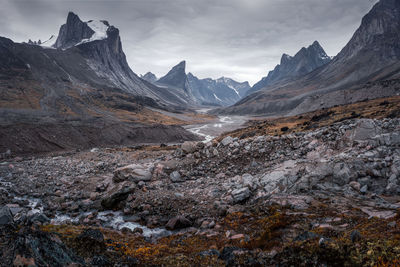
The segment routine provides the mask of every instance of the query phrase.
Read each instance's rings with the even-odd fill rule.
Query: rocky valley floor
[[[138,146],[115,148],[101,148],[78,152],[62,152],[34,157],[13,157],[2,160],[0,170],[0,257],[4,266],[194,266],[399,266],[400,253],[400,119],[379,117],[375,119],[356,118],[343,118],[313,127],[291,129],[267,134],[263,132],[266,122],[260,122],[211,142],[186,142],[178,146]],[[384,103],[381,108],[391,104]]]

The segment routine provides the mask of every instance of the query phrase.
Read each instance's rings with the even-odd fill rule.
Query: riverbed
[[[249,117],[243,116],[218,116],[218,118],[214,121],[203,124],[188,125],[183,128],[187,129],[187,130],[204,138],[204,142],[208,142],[225,132],[232,131],[241,128],[243,128],[245,123],[249,120]]]

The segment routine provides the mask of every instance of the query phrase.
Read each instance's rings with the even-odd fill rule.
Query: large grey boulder
[[[114,171],[114,175],[113,180],[116,183],[122,182],[128,180],[134,182],[146,181],[150,181],[152,177],[152,173],[151,173],[150,169],[149,169],[137,164],[132,164],[127,166],[119,168]]]
[[[191,141],[185,141],[181,146],[182,151],[187,154],[192,153],[195,151],[196,151],[197,146],[197,142]]]
[[[233,138],[230,136],[225,137],[222,141],[221,140],[222,145],[226,146],[232,143],[233,142]]]
[[[350,138],[353,141],[364,141],[372,139],[372,138],[381,133],[381,127],[377,126],[373,119],[362,119],[357,122],[356,126],[352,131]]]
[[[240,203],[246,200],[251,196],[251,192],[248,187],[244,187],[239,189],[233,190],[231,194],[234,202],[236,205],[236,203]]]

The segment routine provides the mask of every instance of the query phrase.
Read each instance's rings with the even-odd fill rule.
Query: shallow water
[[[129,222],[125,221],[122,212],[118,211],[102,211],[104,212],[99,212],[96,218],[100,221],[102,226],[107,228],[111,228],[117,230],[122,230],[123,228],[127,228],[133,231],[134,229],[139,228],[143,230],[142,235],[147,238],[158,238],[172,234],[173,233],[163,228],[157,228],[151,229],[145,226],[141,225],[137,223]],[[56,215],[54,219],[51,220],[53,224],[78,223],[81,218],[84,218],[92,212],[85,212],[76,217],[73,218],[69,216],[64,214],[60,214]]]
[[[204,138],[204,142],[208,142],[225,132],[232,131],[243,127],[244,123],[248,121],[249,118],[244,116],[219,116],[217,120],[206,124],[201,124],[191,125],[185,126],[185,129]]]

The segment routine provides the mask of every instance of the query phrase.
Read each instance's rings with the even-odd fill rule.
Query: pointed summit
[[[96,32],[86,24],[87,23],[82,22],[78,16],[74,12],[69,12],[68,14],[66,23],[61,26],[57,40],[54,46],[56,48],[61,48],[66,49],[75,45],[80,42],[84,39],[89,39]]]
[[[141,78],[149,82],[153,83],[157,81],[157,79],[156,75],[151,72],[147,72],[145,75],[141,75]]]
[[[306,48],[304,47],[299,50],[294,57],[284,54],[282,55],[280,64],[276,66],[274,70],[269,72],[268,76],[264,78],[253,86],[247,93],[247,95],[254,92],[259,90],[271,84],[282,80],[288,78],[292,78],[301,76],[311,72],[316,69],[326,64],[331,61],[331,58],[326,54],[324,50],[321,46],[318,41],[314,41],[314,43]]]
[[[173,86],[186,90],[186,86],[187,78],[185,70],[186,65],[186,61],[181,61],[180,63],[175,66],[163,77],[158,80],[159,83],[163,83],[164,84]]]

